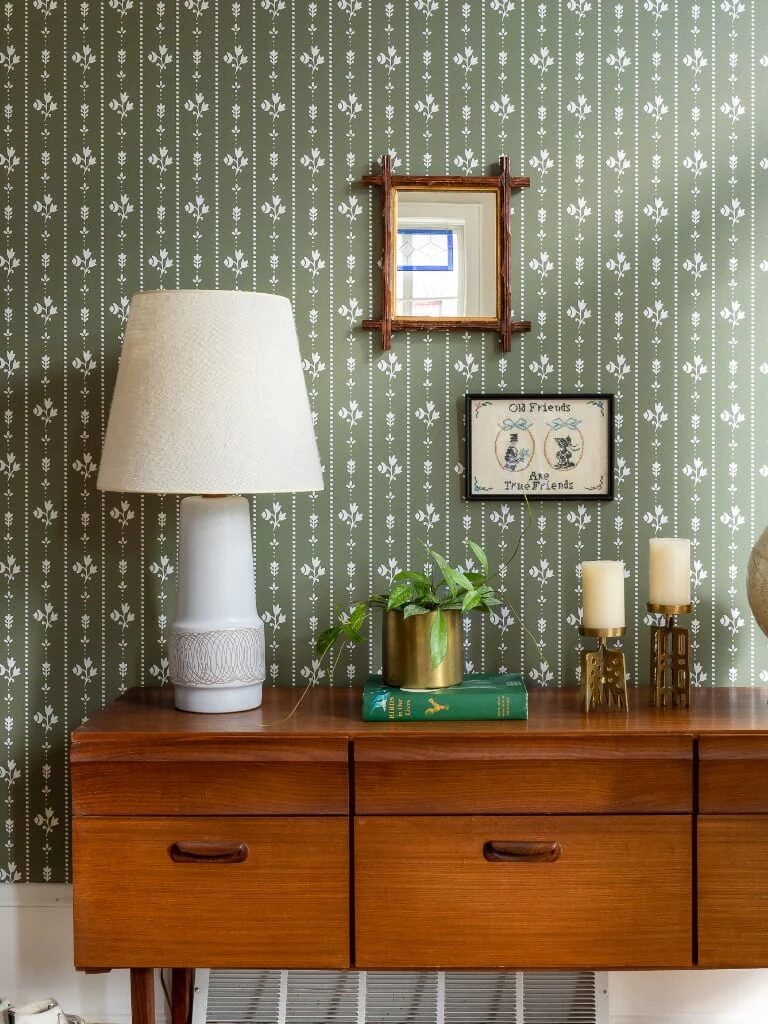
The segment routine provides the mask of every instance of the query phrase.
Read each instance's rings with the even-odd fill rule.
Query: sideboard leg
[[[155,1024],[154,972],[154,968],[130,968],[132,1024]]]
[[[172,1024],[189,1024],[191,1015],[193,978],[194,972],[189,968],[174,968],[172,972],[171,995],[171,1018]]]

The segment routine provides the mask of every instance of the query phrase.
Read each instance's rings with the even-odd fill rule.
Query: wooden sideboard
[[[296,690],[268,690],[262,710],[209,717],[175,711],[169,689],[134,689],[73,732],[72,753],[75,965],[82,970],[131,968],[134,1021],[152,1024],[153,968],[173,968],[173,1024],[185,1024],[193,967],[605,969],[768,966],[768,689],[755,688],[695,690],[691,710],[650,709],[645,690],[632,691],[630,712],[581,713],[574,690],[533,691],[528,722],[362,723],[360,689],[317,688],[286,723],[262,729],[290,712]]]

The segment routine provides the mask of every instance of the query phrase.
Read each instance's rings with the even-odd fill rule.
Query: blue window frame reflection
[[[427,271],[454,271],[454,231],[450,229],[424,228],[399,228],[398,233],[398,259],[397,270],[406,272]]]
[[[456,317],[464,314],[462,263],[463,226],[428,225],[424,226],[399,226],[397,230],[396,273],[397,278],[396,299],[396,315],[422,318]]]

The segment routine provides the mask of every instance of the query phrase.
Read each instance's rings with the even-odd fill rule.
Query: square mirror
[[[416,189],[396,188],[395,194],[394,294],[392,303],[396,317],[424,319],[497,318],[499,314],[499,286],[498,189]]]
[[[512,334],[530,330],[531,323],[514,317],[510,282],[512,270],[511,193],[530,185],[528,177],[511,177],[508,157],[500,156],[498,175],[470,176],[393,175],[391,155],[385,153],[381,158],[381,173],[363,176],[363,184],[381,187],[381,257],[378,263],[381,276],[381,315],[361,321],[363,328],[380,330],[382,349],[389,350],[394,332],[443,331],[490,331],[499,333],[502,351],[510,351]]]

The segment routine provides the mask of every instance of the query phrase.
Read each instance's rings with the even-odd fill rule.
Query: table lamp
[[[186,494],[180,505],[180,538],[177,607],[168,638],[169,670],[177,709],[201,712],[231,712],[260,707],[265,673],[264,626],[257,612],[249,505],[244,493],[320,491],[323,481],[290,301],[277,295],[250,292],[178,290],[138,293],[131,302],[96,487],[103,491]]]

